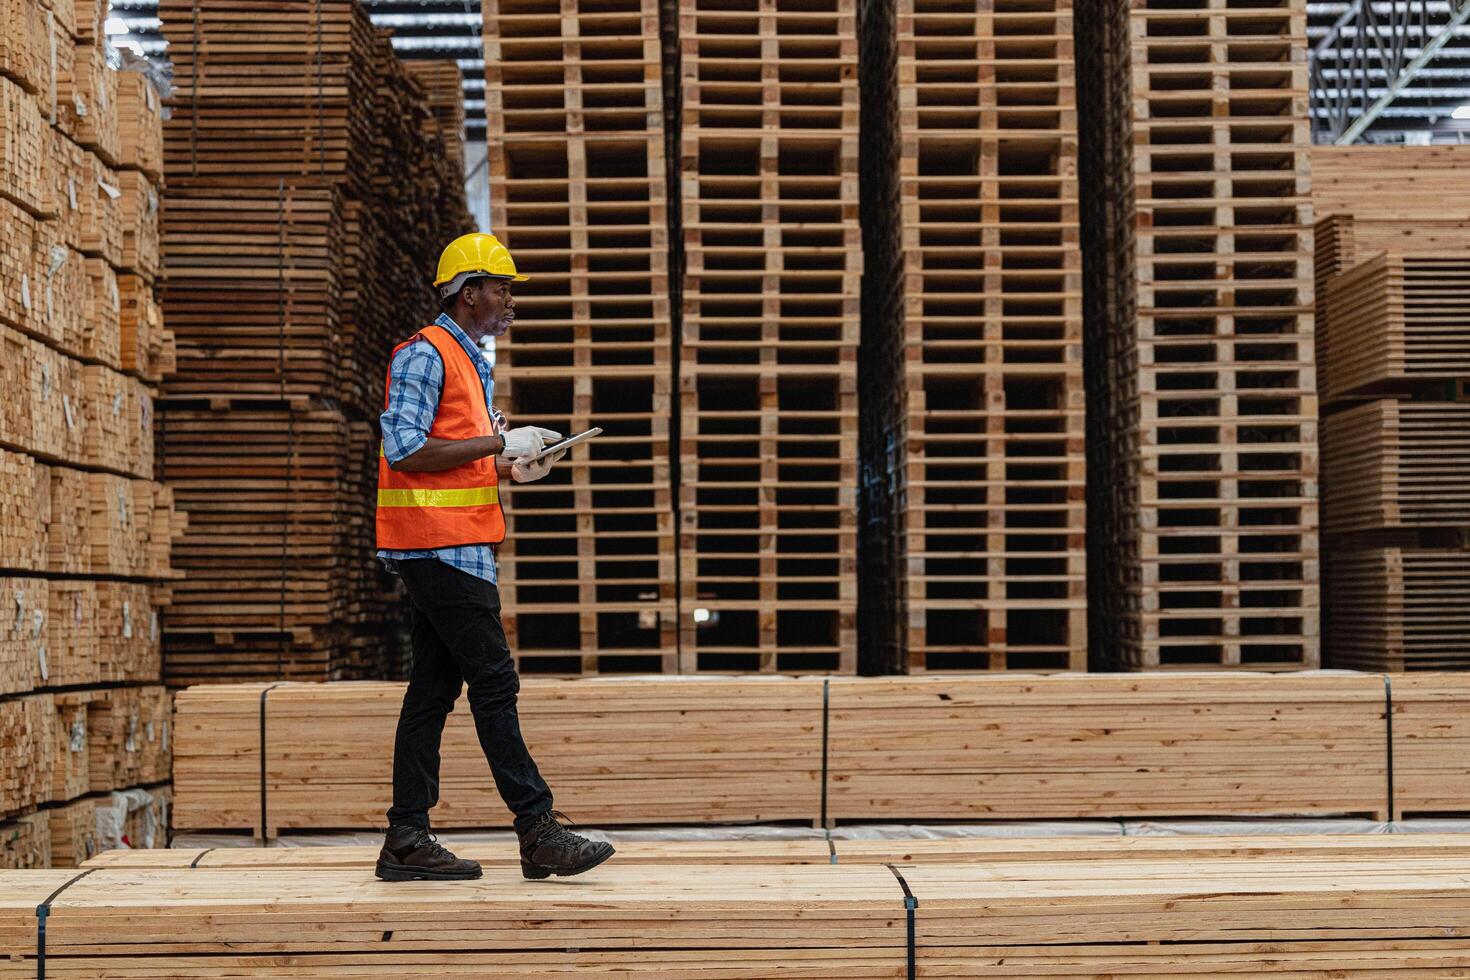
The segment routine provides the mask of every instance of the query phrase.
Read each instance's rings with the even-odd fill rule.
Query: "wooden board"
[[[821,682],[816,680],[660,679],[601,678],[582,681],[527,680],[520,695],[521,724],[542,772],[555,788],[558,806],[582,823],[671,823],[814,819],[820,794]],[[278,686],[267,695],[267,829],[378,826],[389,804],[393,734],[403,695],[402,684],[365,682]],[[259,764],[259,701],[266,685],[201,685],[178,693],[175,732],[176,828],[260,829]],[[504,826],[510,817],[491,783],[467,708],[451,713],[443,746],[442,801],[434,816],[437,827]],[[588,752],[594,744],[612,753]],[[729,739],[738,726],[738,746]]]
[[[1136,837],[959,837],[901,840],[802,840],[616,841],[618,865],[718,864],[821,865],[1060,863],[1125,860],[1178,861],[1219,858],[1320,861],[1338,857],[1347,860],[1437,857],[1447,862],[1470,859],[1470,834],[1409,834]],[[378,846],[339,845],[272,847],[185,847],[103,851],[84,863],[82,867],[221,870],[283,868],[372,868],[379,854]],[[447,841],[456,854],[492,868],[519,866],[518,850],[508,841],[496,844]]]
[[[829,813],[838,819],[1009,819],[1359,812],[1386,813],[1388,796],[1383,681],[1367,675],[1197,676],[1082,676],[833,680],[831,684]]]
[[[1145,678],[1093,675],[835,679],[828,683],[826,816],[830,821],[1165,817],[1354,813],[1386,817],[1390,809],[1386,682],[1377,675],[1306,673],[1297,676],[1173,674]],[[586,825],[818,820],[822,817],[823,682],[816,679],[761,682],[731,678],[577,680],[527,680],[519,708],[527,739],[562,808]],[[267,694],[266,828],[376,828],[388,806],[393,734],[404,688],[387,682],[279,686]],[[259,725],[262,685],[202,685],[178,694],[175,772],[180,829],[261,829]],[[449,716],[444,743],[443,798],[433,820],[444,828],[503,827],[508,817],[489,782],[468,713],[462,708]],[[1425,682],[1447,711],[1470,696],[1470,680],[1444,673]],[[1462,780],[1440,779],[1441,806],[1412,809],[1470,812]],[[1454,742],[1432,747],[1421,766],[1462,764]],[[738,737],[729,727],[735,714],[745,719]]]
[[[1318,975],[1397,977],[1454,976],[1470,961],[1464,860],[1402,855],[1323,858],[1220,857],[1180,861],[1135,859],[923,865],[889,868],[610,864],[570,887],[522,882],[513,869],[492,869],[480,880],[416,889],[368,880],[357,870],[177,869],[98,868],[53,899],[47,923],[47,968],[61,975],[107,966],[141,975],[218,976],[221,968],[245,976],[301,977],[343,975],[346,970],[477,976],[544,974],[749,978],[902,978],[911,951],[927,976],[1008,977]],[[0,977],[34,975],[36,905],[69,879],[66,872],[10,871],[0,876]],[[916,900],[911,946],[903,907],[906,892]],[[281,913],[289,912],[293,929],[280,930]]]
[[[1326,296],[1330,354],[1323,371],[1323,398],[1334,400],[1355,395],[1430,393],[1453,398],[1470,374],[1470,341],[1459,318],[1470,294],[1470,269],[1460,256],[1433,256],[1385,252],[1360,262],[1355,268],[1328,281]]]

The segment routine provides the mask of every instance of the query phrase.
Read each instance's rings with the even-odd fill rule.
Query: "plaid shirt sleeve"
[[[380,416],[385,456],[390,463],[396,463],[418,451],[426,442],[436,415],[444,383],[444,367],[439,354],[430,343],[421,340],[410,344],[398,352],[392,360],[387,408]]]

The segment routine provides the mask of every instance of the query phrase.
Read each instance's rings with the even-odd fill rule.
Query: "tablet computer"
[[[601,434],[603,430],[599,427],[594,427],[583,432],[550,444],[545,445],[541,451],[531,456],[523,457],[516,461],[521,463],[536,461],[543,457],[555,454]]]

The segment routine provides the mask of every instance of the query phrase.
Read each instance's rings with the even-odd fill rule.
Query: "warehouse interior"
[[[504,976],[699,978],[1459,977],[1470,969],[1470,301],[1470,0],[0,0],[0,539],[0,978]],[[501,337],[459,331],[505,471],[491,488],[505,524],[488,577],[508,658],[510,716],[572,828],[617,853],[571,870],[541,868],[492,744],[483,675],[457,665],[421,849],[451,845],[475,874],[386,878],[411,701],[432,633],[460,652],[383,548],[383,483],[397,469],[385,431],[400,344],[454,311],[446,245],[492,233],[514,273],[514,325]],[[521,483],[496,412],[510,425],[599,434]],[[453,411],[446,361],[433,411]]]

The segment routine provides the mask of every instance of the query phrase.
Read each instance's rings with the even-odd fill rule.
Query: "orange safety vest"
[[[376,527],[378,548],[392,550],[420,550],[472,544],[498,544],[505,539],[505,521],[499,498],[495,457],[483,457],[444,471],[410,472],[392,470],[380,446]],[[444,364],[444,383],[435,419],[428,435],[456,441],[494,433],[482,382],[467,352],[446,328],[432,324],[394,349],[394,354],[420,337],[434,345]],[[391,361],[387,379],[391,388]]]

